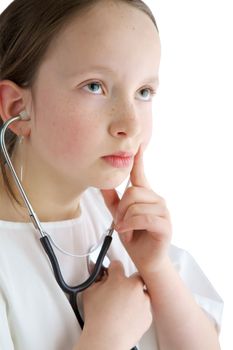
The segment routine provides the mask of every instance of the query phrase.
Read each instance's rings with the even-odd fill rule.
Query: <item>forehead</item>
[[[110,65],[112,70],[121,70],[123,74],[125,67],[125,74],[129,70],[129,66],[134,72],[138,68],[145,71],[158,69],[160,57],[160,42],[158,34],[154,24],[148,15],[136,8],[123,2],[102,1],[89,10],[81,14],[76,15],[54,39],[48,50],[45,60],[48,64],[52,64],[58,68],[61,73],[73,75],[75,70],[83,71],[92,65],[97,66]]]

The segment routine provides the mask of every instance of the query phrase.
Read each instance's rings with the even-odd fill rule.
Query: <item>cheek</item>
[[[144,150],[145,149],[149,143],[152,135],[152,130],[153,126],[152,119],[151,117],[149,118],[145,121],[144,120],[143,129],[143,138],[142,136],[143,143],[142,141],[143,145]]]
[[[50,86],[45,89],[40,89],[36,96],[38,103],[35,104],[34,117],[35,122],[32,127],[31,140],[35,151],[43,158],[50,162],[59,161],[63,162],[66,161],[71,163],[81,157],[85,157],[90,150],[88,148],[88,141],[90,144],[90,138],[95,137],[95,130],[93,130],[91,118],[77,101],[77,99],[73,99],[61,90],[60,90]],[[90,136],[90,129],[92,133]]]
[[[38,120],[36,124],[35,134],[35,142],[38,143],[37,147],[39,151],[43,149],[44,156],[47,158],[65,161],[73,161],[79,157],[85,157],[88,151],[88,142],[90,142],[90,129],[91,125],[77,113],[71,113],[68,110],[64,111],[53,110],[53,116],[47,113],[40,117],[38,115]]]
[[[53,154],[58,157],[65,159],[73,158],[78,156],[85,157],[88,151],[88,147],[87,147],[90,134],[88,125],[82,125],[84,124],[77,119],[72,121],[67,121],[66,123],[58,124],[54,125],[53,132],[53,144],[55,147],[52,146],[53,150]]]

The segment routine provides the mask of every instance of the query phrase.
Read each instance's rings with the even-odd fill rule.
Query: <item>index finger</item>
[[[143,153],[142,146],[141,144],[137,153],[134,158],[134,162],[133,167],[130,174],[130,178],[132,185],[133,186],[140,187],[144,187],[150,189],[152,189],[151,188],[146,178],[144,170]]]

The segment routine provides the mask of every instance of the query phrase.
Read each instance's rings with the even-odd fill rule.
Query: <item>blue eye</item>
[[[144,101],[150,101],[153,96],[154,96],[156,92],[151,88],[143,88],[143,89],[139,91],[140,95]]]
[[[89,92],[91,92],[95,94],[101,94],[103,91],[100,83],[96,82],[92,82],[88,84],[84,87],[87,88]]]
[[[141,90],[142,97],[147,98],[145,97],[149,97],[147,96],[151,94],[150,93],[149,89],[145,89]]]

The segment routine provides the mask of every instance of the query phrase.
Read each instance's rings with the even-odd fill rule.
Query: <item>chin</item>
[[[93,186],[99,189],[106,190],[115,188],[121,185],[124,181],[128,180],[129,174],[125,174],[123,177],[123,173],[122,175],[117,177],[117,176],[110,178],[112,179],[107,179],[104,181],[98,182]]]

